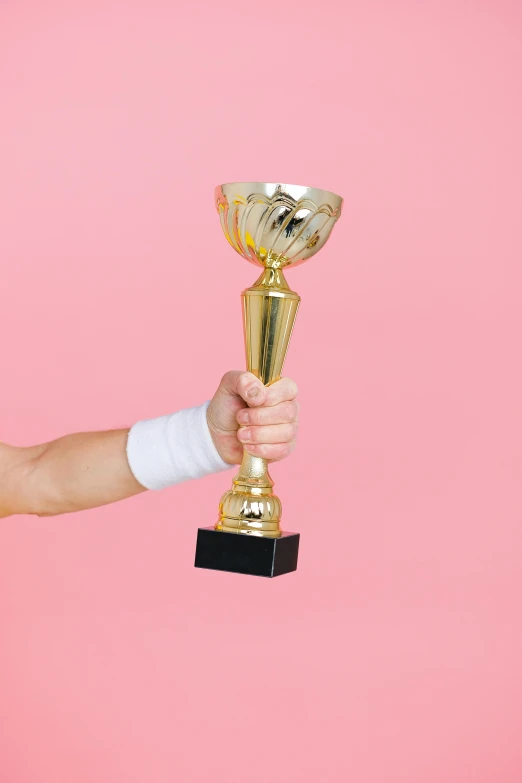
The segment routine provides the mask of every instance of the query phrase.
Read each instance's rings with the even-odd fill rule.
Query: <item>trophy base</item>
[[[272,577],[295,571],[297,566],[300,533],[283,533],[280,538],[274,539],[243,534],[236,534],[216,530],[212,527],[198,529],[195,563],[195,567],[259,576]]]

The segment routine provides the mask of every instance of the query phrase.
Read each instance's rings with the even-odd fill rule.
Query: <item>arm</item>
[[[0,518],[15,514],[35,514],[42,517],[83,510],[115,502],[142,492],[146,489],[137,479],[130,468],[127,453],[128,429],[103,432],[73,434],[39,446],[22,449],[0,443]],[[232,371],[224,376],[207,410],[205,421],[216,454],[225,467],[240,462],[244,443],[249,451],[272,461],[284,458],[292,451],[297,427],[297,405],[294,400],[298,389],[290,379],[283,379],[267,389],[251,373]],[[182,457],[188,446],[183,443],[174,443]]]
[[[15,514],[36,514],[40,516],[48,516],[87,509],[117,501],[145,491],[131,472],[126,456],[127,429],[105,432],[73,434],[43,445],[25,449],[0,444],[0,518]]]

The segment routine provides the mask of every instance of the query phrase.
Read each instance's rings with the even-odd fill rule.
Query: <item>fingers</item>
[[[241,397],[249,406],[258,406],[266,403],[268,389],[252,373],[243,371],[229,371],[223,377],[221,381],[220,388],[223,392],[236,397]]]
[[[295,398],[297,394],[297,385],[288,378],[281,379],[269,387],[265,387],[255,375],[249,372],[235,370],[227,372],[222,378],[218,388],[209,405],[207,412],[207,420],[212,438],[222,458],[230,464],[240,462],[243,444],[246,450],[254,456],[258,456],[271,461],[282,460],[294,450],[299,407]]]
[[[296,421],[298,417],[298,403],[293,400],[278,403],[274,407],[246,408],[241,409],[237,414],[237,422],[241,425],[255,425],[253,426],[287,424]]]
[[[298,392],[297,384],[289,378],[283,378],[268,387],[264,386],[258,378],[250,372],[234,371],[229,371],[222,377],[220,389],[228,394],[241,397],[250,407],[257,407],[262,405],[272,407],[282,402],[294,400]]]
[[[298,426],[298,404],[295,399],[298,392],[297,384],[289,378],[283,378],[268,387],[264,386],[259,379],[250,372],[230,371],[223,376],[219,390],[224,396],[220,398],[240,426],[236,437],[249,453],[273,462],[286,458],[294,449]],[[237,406],[240,401],[244,401],[248,407],[237,410]]]
[[[291,423],[274,425],[243,427],[238,430],[237,437],[244,444],[265,444],[284,443],[292,441],[296,437],[298,427],[297,420]]]
[[[262,457],[270,461],[277,461],[286,458],[294,450],[298,427],[298,404],[294,401],[287,401],[270,408],[251,409],[240,411],[237,416],[238,420],[245,419],[245,413],[250,423],[246,426],[241,426],[237,434],[238,439],[249,453],[254,456]],[[269,424],[260,422],[274,422]]]
[[[292,401],[297,397],[298,391],[297,384],[292,380],[288,378],[283,378],[266,388],[266,399],[262,404],[272,407],[284,401]]]
[[[265,444],[258,444],[246,445],[245,448],[251,455],[263,458],[272,462],[284,459],[291,454],[295,447],[295,439],[287,443]]]

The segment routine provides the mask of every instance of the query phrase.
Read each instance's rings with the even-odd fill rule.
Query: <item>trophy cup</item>
[[[295,185],[266,183],[232,183],[219,186],[215,191],[216,204],[225,237],[235,250],[247,260],[263,269],[257,281],[242,293],[244,328],[247,368],[267,386],[280,378],[300,300],[299,295],[290,289],[283,272],[287,267],[301,265],[323,247],[341,213],[342,197],[323,190]],[[195,567],[272,577],[296,570],[300,534],[281,532],[281,502],[273,492],[273,482],[269,474],[266,460],[251,455],[245,450],[241,466],[231,489],[223,495],[219,508],[219,518],[214,527],[198,528]]]

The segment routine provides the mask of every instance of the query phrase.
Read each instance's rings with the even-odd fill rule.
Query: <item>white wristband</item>
[[[168,416],[138,422],[130,430],[127,443],[127,456],[130,468],[137,481],[147,489],[158,490],[192,479],[196,479],[217,472],[229,469],[233,466],[223,461],[214,444],[208,428],[206,413],[209,405],[209,401],[195,408],[185,409]]]

